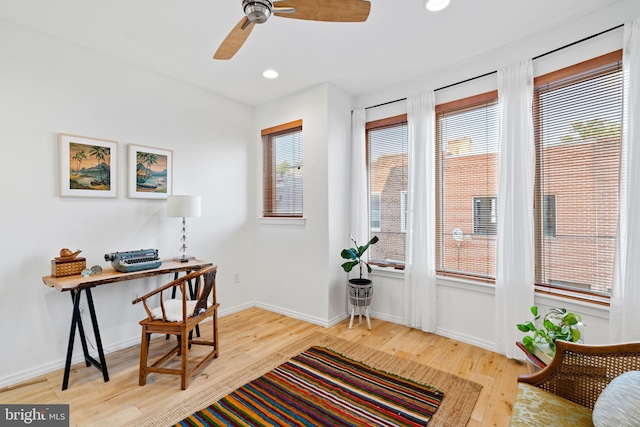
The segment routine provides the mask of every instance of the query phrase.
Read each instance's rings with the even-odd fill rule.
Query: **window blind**
[[[303,217],[303,178],[302,121],[297,121],[274,128],[262,131],[263,141],[263,205],[263,217]]]
[[[405,257],[405,240],[407,175],[408,133],[406,114],[388,119],[367,123],[367,160],[369,195],[370,236],[376,235],[380,238],[378,243],[370,247],[369,257],[371,262],[380,265],[403,266]]]
[[[497,183],[498,115],[497,92],[492,92],[467,99],[436,107],[436,128],[437,206],[436,221],[437,245],[436,260],[439,274],[469,276],[476,278],[495,279],[497,212]]]
[[[622,122],[622,102],[623,86],[621,62],[615,59],[603,65],[601,57],[540,78],[536,84],[534,96],[534,123],[536,135],[537,166],[536,187],[536,284],[575,291],[584,291],[597,294],[609,294],[613,275],[613,262],[617,227],[620,149]]]

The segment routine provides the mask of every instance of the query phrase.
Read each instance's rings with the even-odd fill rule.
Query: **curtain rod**
[[[544,53],[539,55],[532,58],[532,60],[536,60],[543,57],[556,52],[575,45],[589,40],[609,32],[620,28],[624,26],[624,24],[621,24],[595,34],[591,35],[579,40],[560,47]],[[465,83],[497,73],[497,70],[489,72],[454,83],[435,89],[434,92],[455,86]],[[365,110],[407,100],[406,96],[405,98],[398,99],[367,107],[365,107]]]
[[[487,72],[487,73],[470,78],[454,83],[435,89],[434,92],[458,85],[461,84],[481,78],[497,73],[497,69],[496,71]]]
[[[375,105],[367,107],[365,107],[365,110],[382,106],[388,105],[394,103],[403,101],[407,100],[406,96],[405,98],[398,99],[396,100],[390,101]]]
[[[535,60],[556,52],[561,50],[575,45],[591,39],[609,32],[615,30],[624,26],[624,24],[619,24],[619,25],[600,32],[576,41],[555,49],[539,55],[531,59]]]

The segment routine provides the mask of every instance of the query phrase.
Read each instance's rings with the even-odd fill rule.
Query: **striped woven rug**
[[[179,401],[173,405],[135,420],[131,424],[136,427],[147,427],[170,426],[188,418],[193,414],[233,393],[244,385],[264,376],[312,347],[318,347],[329,349],[354,361],[358,361],[373,370],[389,373],[393,376],[404,378],[419,384],[428,384],[446,393],[446,397],[442,401],[429,423],[429,427],[459,427],[467,425],[482,389],[482,385],[460,377],[419,363],[403,357],[398,357],[362,344],[328,335],[322,332],[314,332],[287,344],[274,352],[248,365],[243,369],[231,373],[227,376],[208,382],[206,372],[193,379],[193,385],[179,397]],[[191,393],[197,381],[207,383],[207,387]],[[216,363],[212,362],[211,369],[218,369]],[[225,354],[221,352],[220,360],[224,361]],[[275,425],[282,426],[280,421]],[[169,387],[176,386],[172,382]]]
[[[430,386],[375,369],[325,347],[313,346],[269,372],[237,389],[220,400],[179,422],[176,426],[361,426],[426,426],[444,397],[444,393]]]

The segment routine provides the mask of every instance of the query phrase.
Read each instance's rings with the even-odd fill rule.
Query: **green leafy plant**
[[[531,306],[531,313],[534,317],[532,321],[516,325],[519,330],[525,333],[532,333],[523,337],[522,343],[527,350],[533,354],[536,348],[551,357],[555,354],[555,341],[559,339],[564,341],[577,342],[581,340],[581,334],[579,326],[582,326],[582,320],[580,315],[570,312],[563,308],[550,308],[541,320],[537,306]],[[542,320],[542,327],[538,326]]]
[[[341,255],[343,259],[351,260],[342,264],[342,267],[346,273],[350,272],[355,266],[359,266],[360,279],[363,273],[362,269],[362,264],[365,264],[368,272],[370,273],[372,270],[370,265],[365,261],[361,259],[364,254],[369,247],[374,244],[378,242],[378,237],[374,236],[368,243],[362,246],[359,246],[353,237],[350,234],[350,240],[354,243],[355,247],[342,250]]]

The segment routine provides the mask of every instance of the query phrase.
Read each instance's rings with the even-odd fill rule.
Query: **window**
[[[623,81],[619,51],[537,78],[535,82],[534,109],[536,140],[536,205],[543,209],[537,209],[536,228],[536,284],[550,291],[563,290],[581,291],[599,295],[609,295],[612,281],[617,224]]]
[[[556,196],[554,195],[545,195],[543,199],[543,215],[542,219],[543,223],[543,231],[545,236],[556,237]]]
[[[302,120],[296,121],[262,131],[263,145],[263,217],[303,217],[303,174],[302,151]]]
[[[474,234],[481,235],[497,235],[497,212],[496,197],[475,197],[473,200],[474,230]]]
[[[436,107],[436,165],[437,169],[436,254],[437,269],[439,274],[460,276],[490,281],[495,279],[497,214],[497,180],[498,116],[497,92],[491,92]]]
[[[369,211],[371,226],[371,235],[376,234],[380,239],[376,245],[371,246],[369,250],[370,263],[401,268],[404,264],[405,252],[405,236],[404,229],[406,218],[407,162],[408,139],[406,115],[367,123],[367,162],[370,206]]]
[[[379,232],[381,228],[381,224],[380,195],[379,193],[371,193],[370,198],[370,213],[371,223],[370,228],[372,232]]]

